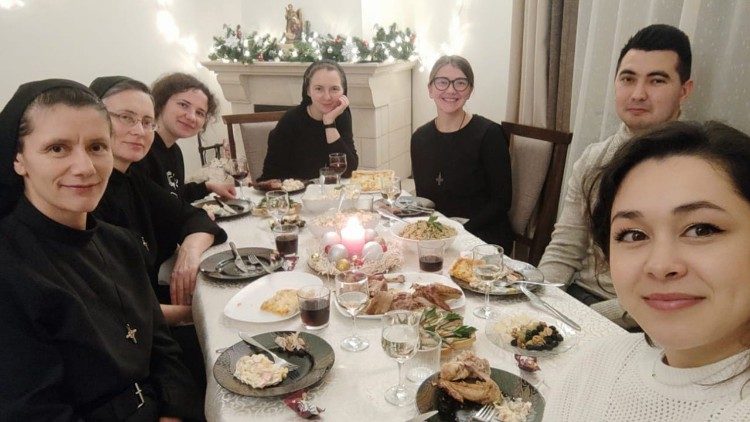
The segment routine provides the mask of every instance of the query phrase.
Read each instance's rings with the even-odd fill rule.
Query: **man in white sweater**
[[[625,141],[662,123],[676,119],[680,116],[681,105],[691,93],[693,85],[690,75],[692,58],[689,39],[681,30],[668,25],[657,24],[646,27],[637,32],[626,44],[621,51],[615,77],[615,91],[616,111],[623,123],[617,132],[602,142],[589,145],[575,163],[568,182],[561,213],[539,266],[547,280],[567,283],[567,292],[625,328],[634,325],[629,318],[623,318],[624,313],[620,307],[604,261],[594,252],[586,217],[589,192],[587,181],[599,167],[608,162]]]

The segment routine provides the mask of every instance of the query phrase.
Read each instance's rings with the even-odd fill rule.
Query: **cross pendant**
[[[126,323],[127,334],[126,334],[125,338],[130,340],[135,344],[137,344],[136,333],[137,333],[137,329],[133,328],[131,328],[129,324]]]
[[[435,180],[436,180],[438,186],[441,186],[444,180],[442,176],[442,172],[440,172]]]

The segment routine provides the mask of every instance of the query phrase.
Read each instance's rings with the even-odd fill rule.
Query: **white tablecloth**
[[[358,319],[359,334],[369,339],[370,347],[364,351],[355,353],[344,351],[338,343],[352,332],[351,319],[341,315],[332,305],[329,327],[313,332],[330,343],[335,353],[335,365],[320,384],[308,391],[315,404],[326,409],[322,419],[333,421],[364,421],[405,420],[417,414],[415,405],[396,407],[386,402],[382,393],[398,381],[397,363],[385,355],[380,346],[380,321]],[[247,283],[222,283],[199,276],[193,303],[193,315],[206,362],[208,384],[206,399],[206,415],[209,421],[271,420],[278,421],[296,421],[300,419],[279,399],[252,398],[236,395],[219,386],[213,377],[212,368],[218,356],[217,349],[236,343],[238,330],[259,333],[278,330],[303,330],[299,316],[278,323],[258,324],[235,321],[224,316],[223,309],[228,300]],[[555,377],[574,354],[586,344],[599,337],[624,332],[620,328],[557,288],[545,288],[539,292],[541,297],[580,324],[581,328],[579,345],[557,357],[539,359],[542,370],[533,382],[544,396],[550,387],[543,380]],[[465,323],[478,328],[474,352],[490,360],[491,366],[521,375],[512,355],[492,344],[484,334],[485,320],[474,317],[471,310],[483,303],[483,295],[466,292],[467,303],[463,311]],[[238,247],[274,247],[274,241],[266,219],[248,216],[220,223]],[[483,242],[467,232],[461,232],[445,256],[446,268],[454,261],[460,252]],[[306,258],[314,242],[308,228],[300,232],[300,261],[295,271],[313,272],[306,266]],[[539,312],[524,298],[492,298],[492,306]],[[415,252],[405,251],[405,264],[399,271],[419,271]],[[205,257],[230,248],[226,243],[206,250]],[[256,202],[262,197],[246,188],[246,195]],[[322,276],[322,280],[330,287],[333,282]],[[378,227],[379,233],[388,234],[386,229]],[[303,212],[303,217],[309,221],[312,217]]]

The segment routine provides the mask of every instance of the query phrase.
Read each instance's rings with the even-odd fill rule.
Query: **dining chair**
[[[221,143],[210,145],[206,145],[201,133],[197,134],[197,139],[199,155],[202,167],[211,162],[215,158],[220,158],[222,145]]]
[[[515,238],[512,257],[537,266],[550,239],[557,216],[568,147],[572,139],[572,133],[507,122],[502,122],[503,131],[510,144],[511,165],[513,189],[513,198],[509,215]]]
[[[279,119],[284,115],[285,111],[272,111],[268,112],[262,112],[239,114],[223,115],[222,120],[227,126],[228,138],[231,157],[236,158],[235,124],[239,127],[239,135],[244,147],[245,154],[250,168],[250,173],[252,180],[256,180],[262,173],[263,165],[267,151],[268,143],[268,135],[272,129],[274,129]]]

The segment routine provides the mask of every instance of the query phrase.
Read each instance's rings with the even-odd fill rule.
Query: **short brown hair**
[[[437,60],[433,66],[429,76],[428,86],[432,84],[439,69],[446,65],[451,65],[462,71],[466,76],[470,87],[474,88],[474,74],[471,66],[467,59],[461,56],[455,55],[444,55]]]
[[[173,95],[195,89],[202,91],[207,97],[207,118],[203,128],[204,130],[211,119],[215,118],[218,112],[218,104],[215,97],[205,84],[193,76],[185,73],[177,72],[163,76],[154,82],[151,89],[154,100],[155,112],[156,117],[159,117],[167,102]]]

